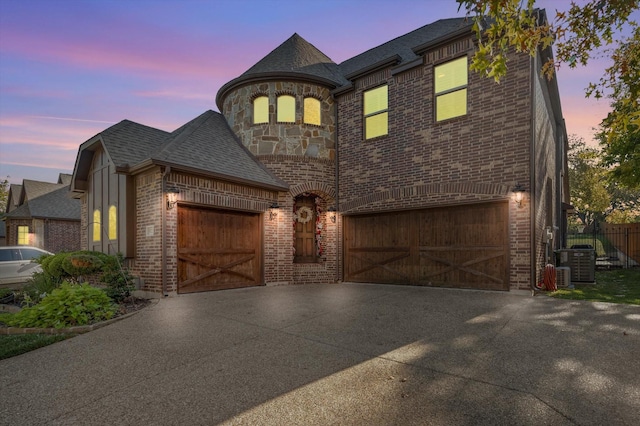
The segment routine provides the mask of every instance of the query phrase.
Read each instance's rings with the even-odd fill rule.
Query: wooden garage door
[[[260,218],[258,214],[180,206],[178,210],[178,293],[186,293],[254,286],[261,284],[261,237]]]
[[[504,290],[508,290],[508,203],[486,203],[482,204],[368,215],[345,217],[344,243],[345,255],[344,272],[346,281],[361,282],[388,283]]]

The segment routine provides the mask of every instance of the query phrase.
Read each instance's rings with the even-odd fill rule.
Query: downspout
[[[171,166],[166,166],[161,179],[161,189],[162,189],[160,206],[161,208],[161,224],[162,230],[161,234],[162,238],[161,245],[161,264],[162,286],[162,293],[164,297],[168,297],[167,290],[167,251],[166,242],[167,238],[166,219],[166,206],[165,202],[166,186],[166,178],[171,170]]]
[[[530,96],[532,97],[531,108],[531,127],[530,154],[530,180],[529,184],[530,188],[530,261],[531,268],[530,273],[530,279],[531,289],[535,288],[537,276],[536,272],[537,268],[536,250],[535,219],[536,187],[535,183],[536,171],[535,167],[536,163],[535,159],[536,129],[536,103],[535,80],[537,78],[536,69],[536,64],[537,54],[536,57],[531,57],[530,62]]]

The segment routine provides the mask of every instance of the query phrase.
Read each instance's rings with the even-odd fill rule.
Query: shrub
[[[71,254],[69,253],[59,253],[52,256],[45,258],[41,264],[43,271],[47,274],[54,278],[58,279],[62,279],[68,276],[62,265],[64,260]]]
[[[75,277],[92,274],[98,272],[102,268],[103,262],[97,255],[81,252],[76,253],[71,253],[63,259],[61,266],[68,276]]]
[[[40,303],[34,306],[25,308],[16,314],[4,314],[0,316],[0,320],[10,326],[48,328],[46,327],[63,328],[73,326],[84,325],[109,319],[114,316],[116,309],[109,297],[101,290],[86,284],[71,284],[64,281],[61,286],[42,299]]]
[[[133,279],[128,270],[122,266],[124,261],[123,255],[119,253],[115,256],[109,256],[103,267],[103,272],[101,280],[107,287],[105,290],[107,295],[118,304],[131,295],[131,292],[134,290]]]

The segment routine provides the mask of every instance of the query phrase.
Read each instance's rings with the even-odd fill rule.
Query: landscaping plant
[[[43,298],[37,305],[25,308],[15,314],[0,314],[0,321],[10,326],[16,327],[61,328],[90,324],[112,318],[115,314],[117,309],[111,300],[103,290],[93,287],[88,284],[72,284],[64,281],[61,286]]]

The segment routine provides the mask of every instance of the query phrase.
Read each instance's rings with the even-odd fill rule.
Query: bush
[[[128,270],[122,266],[124,259],[121,253],[115,256],[109,256],[103,267],[103,272],[101,280],[107,287],[105,290],[107,295],[115,302],[119,303],[130,296],[132,291],[134,290],[133,279]]]
[[[116,312],[116,308],[108,296],[102,290],[92,287],[88,284],[71,284],[64,281],[61,286],[42,299],[40,303],[34,306],[26,308],[15,314],[1,314],[0,320],[11,326],[19,327],[56,328],[62,328],[81,325],[85,325],[105,320],[112,318]]]
[[[41,263],[42,268],[45,273],[56,279],[61,279],[68,277],[68,275],[64,269],[62,265],[64,260],[71,254],[69,253],[59,253],[52,256],[45,258]]]
[[[78,253],[71,253],[63,259],[61,265],[63,270],[71,277],[78,277],[84,275],[89,275],[100,271],[104,262],[96,255],[80,252]]]

